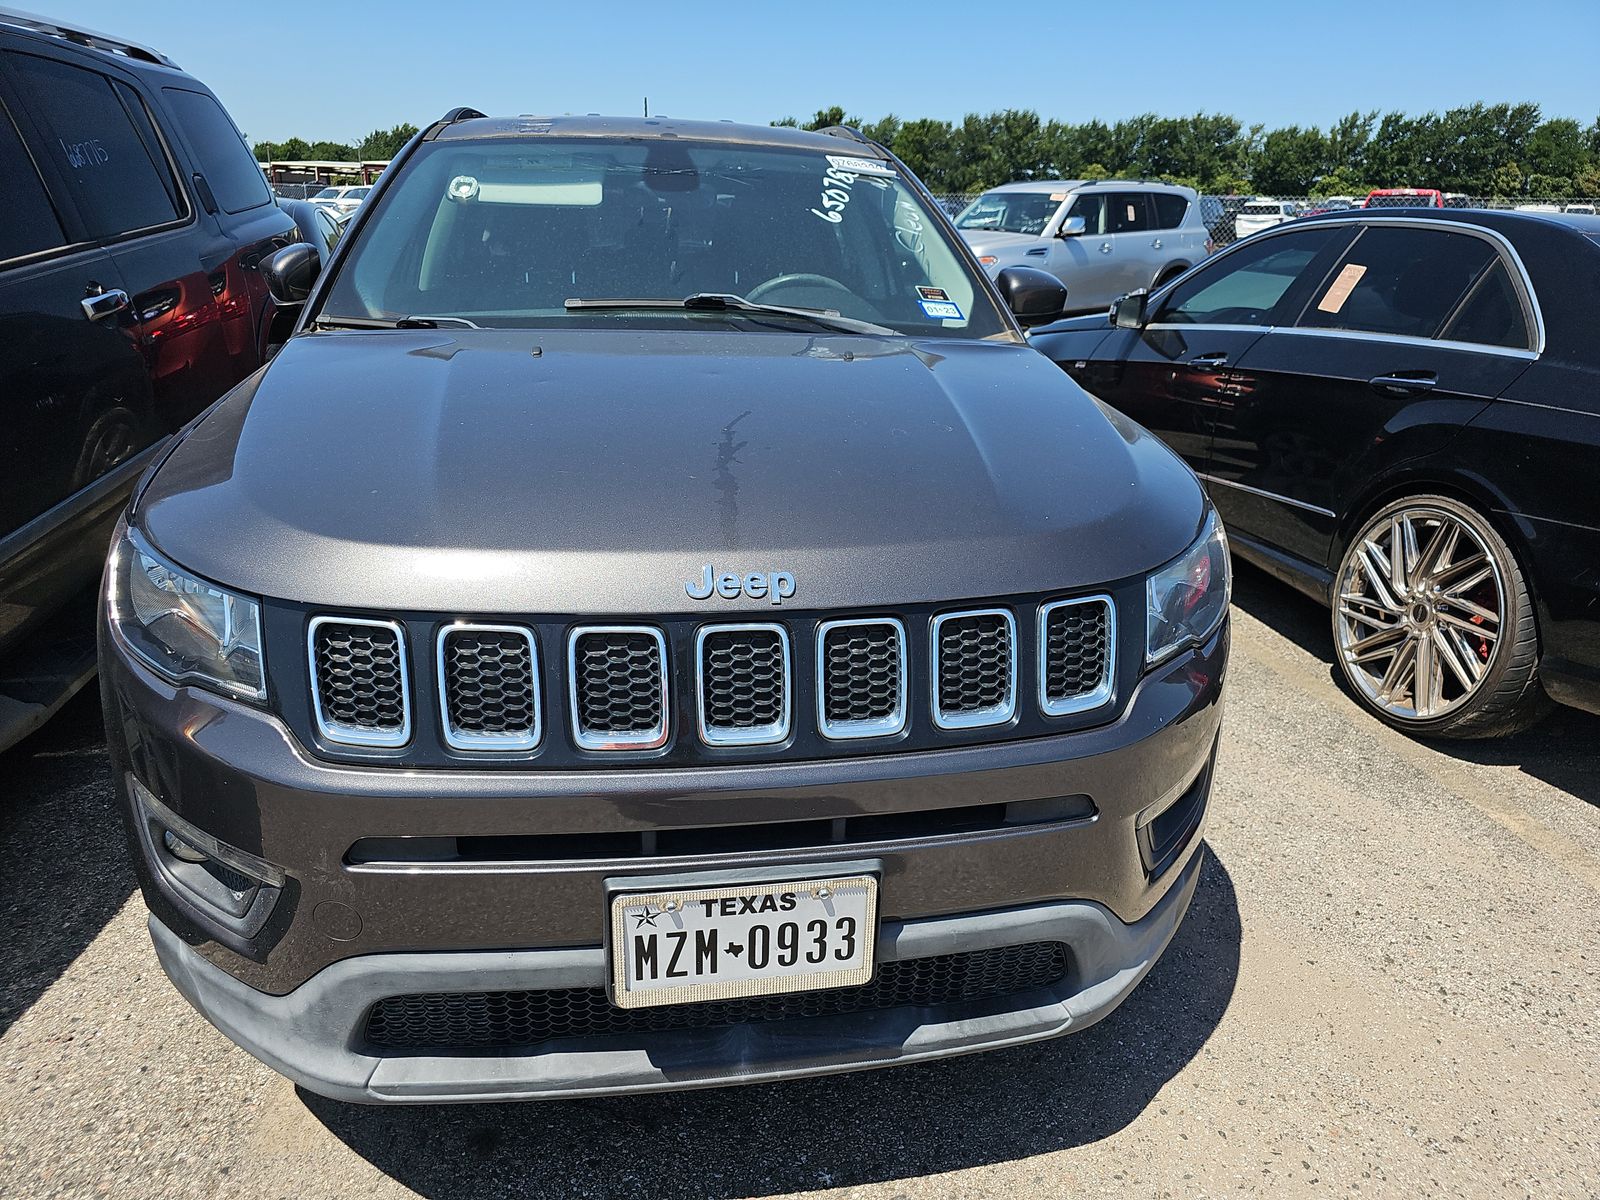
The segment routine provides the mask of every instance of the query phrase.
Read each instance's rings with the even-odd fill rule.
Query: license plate
[[[873,973],[878,881],[874,876],[847,877],[617,895],[612,898],[610,951],[613,1001],[624,1009],[853,986],[869,982]]]

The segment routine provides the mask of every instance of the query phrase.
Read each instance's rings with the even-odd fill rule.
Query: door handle
[[[1104,254],[1108,254],[1112,252],[1112,245],[1108,242],[1103,242],[1099,247],[1100,252]]]
[[[128,294],[123,289],[102,289],[81,299],[81,306],[85,316],[92,321],[97,321],[116,314],[128,308],[130,303]]]
[[[1220,369],[1227,367],[1229,355],[1225,352],[1212,352],[1191,356],[1187,361],[1189,365],[1205,368]]]
[[[1155,238],[1152,243],[1152,249],[1160,250],[1164,244],[1160,238]]]
[[[1380,393],[1395,396],[1406,396],[1419,395],[1430,391],[1437,386],[1437,375],[1432,372],[1403,372],[1373,377],[1368,381],[1370,386]]]

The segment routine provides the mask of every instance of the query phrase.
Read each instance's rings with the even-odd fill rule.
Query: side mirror
[[[1112,325],[1117,328],[1137,330],[1144,327],[1148,319],[1147,311],[1148,293],[1145,289],[1139,289],[1119,297],[1111,306],[1110,315]]]
[[[308,243],[300,242],[279,249],[260,265],[272,297],[280,306],[296,306],[304,303],[321,270],[320,254],[316,247]]]
[[[1056,276],[1034,267],[1013,266],[1001,270],[995,280],[996,285],[1010,310],[1024,327],[1050,322],[1060,317],[1067,304],[1067,289]]]
[[[1081,216],[1070,216],[1064,219],[1057,235],[1063,238],[1081,236],[1086,233],[1086,219]]]

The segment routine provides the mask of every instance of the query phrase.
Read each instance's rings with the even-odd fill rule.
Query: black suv
[[[100,34],[0,10],[0,492],[0,750],[32,729],[94,672],[91,609],[76,610],[74,598],[91,599],[111,530],[138,476],[172,433],[261,364],[272,305],[257,261],[294,240],[293,223],[276,206],[257,165],[224,110],[205,87],[157,52]]]
[[[459,110],[416,137],[384,176],[325,268],[309,245],[281,250],[264,270],[285,301],[306,299],[300,327],[276,358],[190,430],[138,489],[109,561],[101,664],[108,733],[159,958],[181,992],[236,1042],[313,1091],[355,1100],[424,1101],[575,1095],[745,1082],[945,1056],[1084,1029],[1126,997],[1172,937],[1197,882],[1228,647],[1226,542],[1196,477],[1158,441],[1095,402],[1025,343],[1019,322],[1060,313],[1060,282],[1020,266],[990,284],[932,198],[887,151],[857,135],[660,120],[488,118]]]

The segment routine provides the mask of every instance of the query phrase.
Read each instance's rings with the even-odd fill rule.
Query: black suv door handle
[[[1227,366],[1229,357],[1228,352],[1212,352],[1191,356],[1187,361],[1189,365],[1204,368],[1221,369]]]
[[[86,317],[92,321],[97,321],[113,315],[128,308],[130,303],[128,294],[122,289],[101,290],[82,299],[81,306]]]
[[[1369,386],[1380,393],[1396,396],[1406,396],[1419,395],[1430,391],[1437,386],[1437,377],[1434,372],[1418,371],[1376,376],[1369,380]]]

